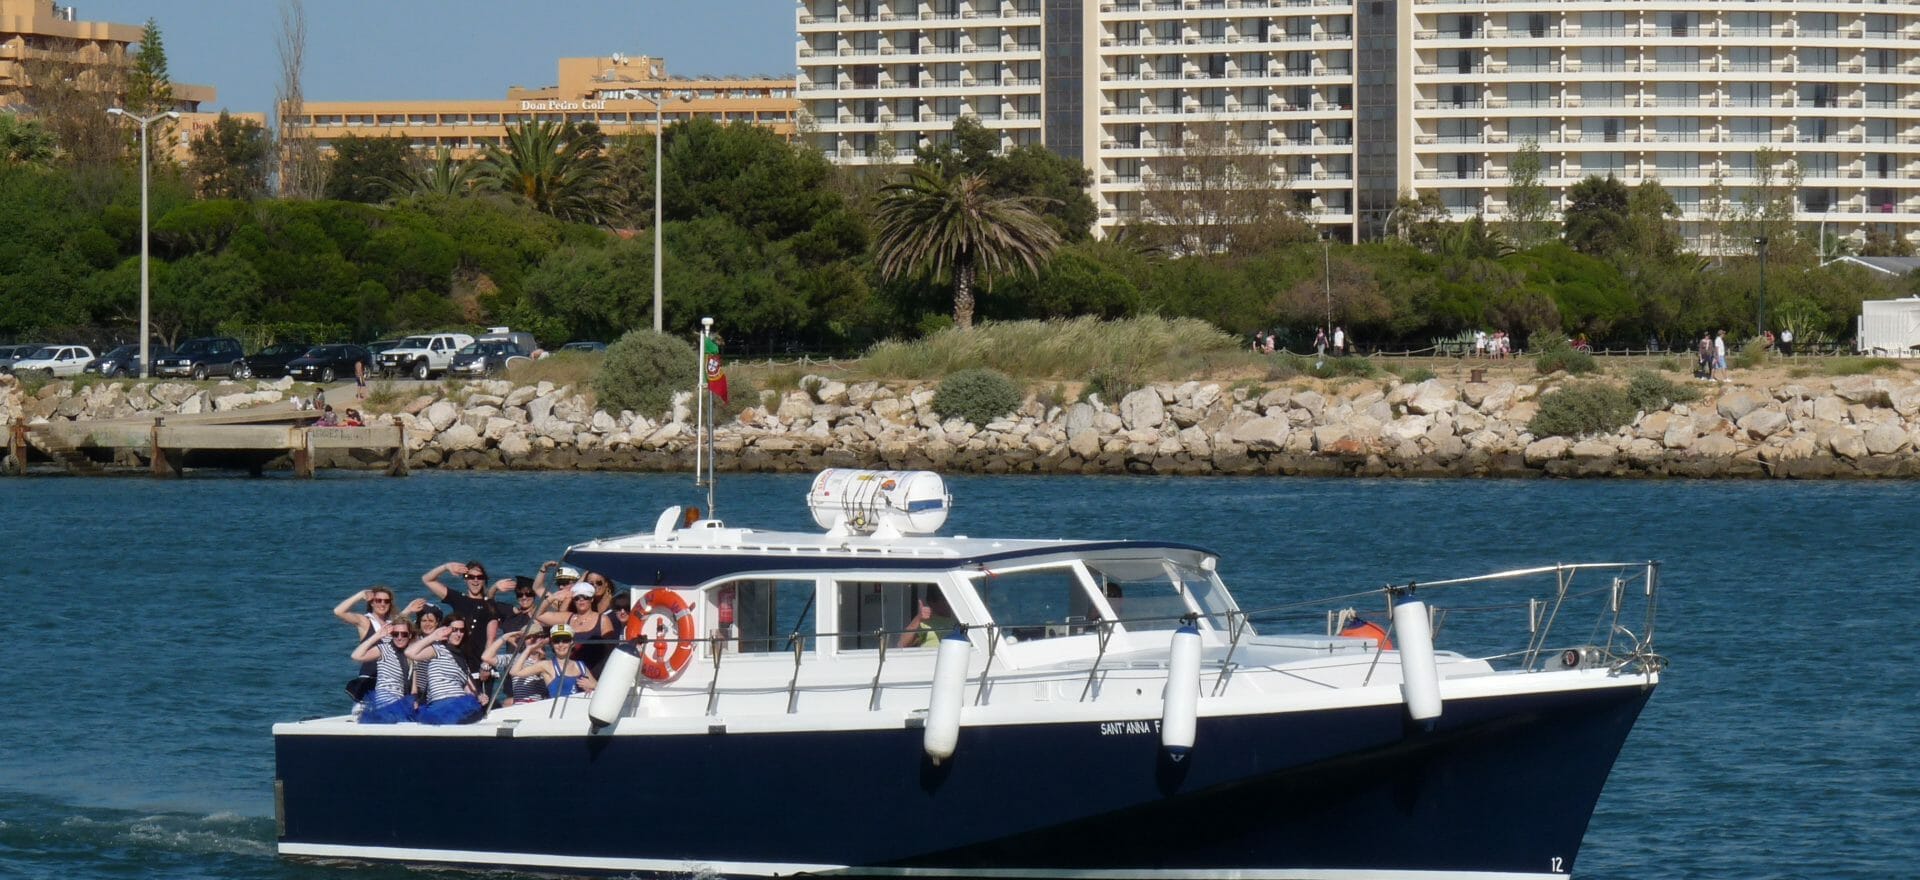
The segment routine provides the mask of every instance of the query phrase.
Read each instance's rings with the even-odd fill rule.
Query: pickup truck
[[[471,335],[457,333],[441,333],[407,337],[393,347],[378,354],[377,369],[383,377],[402,375],[422,380],[444,373],[451,367],[454,356],[459,350],[475,341]]]

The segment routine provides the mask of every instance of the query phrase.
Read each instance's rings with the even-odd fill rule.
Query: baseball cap
[[[570,566],[560,566],[556,573],[556,581],[563,583],[577,581],[581,578],[581,574],[579,570]]]

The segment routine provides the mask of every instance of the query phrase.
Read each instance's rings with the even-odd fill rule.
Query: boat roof
[[[730,528],[705,520],[690,527],[665,533],[642,533],[575,544],[565,554],[566,562],[631,585],[693,586],[719,578],[765,572],[869,571],[874,572],[926,572],[1003,567],[1055,557],[1144,555],[1204,557],[1217,555],[1199,546],[1163,541],[999,539],[914,536],[893,537],[853,536]]]

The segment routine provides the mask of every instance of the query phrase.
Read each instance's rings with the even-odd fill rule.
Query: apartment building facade
[[[1452,215],[1503,217],[1513,156],[1531,143],[1542,155],[1541,179],[1558,203],[1569,186],[1591,174],[1662,182],[1681,208],[1681,232],[1700,250],[1739,250],[1745,243],[1714,240],[1715,220],[1760,197],[1758,160],[1775,157],[1774,185],[1787,187],[1800,222],[1858,238],[1872,230],[1916,240],[1920,222],[1920,0],[1694,0],[1687,2],[1540,0],[798,0],[798,85],[804,130],[834,161],[857,164],[910,162],[916,145],[941,139],[959,115],[973,113],[1008,146],[1039,143],[1088,165],[1104,231],[1157,216],[1197,182],[1195,153],[1231,154],[1246,185],[1274,187],[1330,236],[1367,239],[1384,235],[1397,197],[1433,193]]]
[[[489,145],[503,142],[509,127],[532,121],[595,123],[607,136],[655,131],[656,117],[665,125],[701,117],[724,125],[737,122],[763,126],[790,137],[795,131],[794,79],[779,77],[678,77],[667,73],[665,58],[616,55],[558,59],[556,85],[533,89],[510,85],[504,98],[471,100],[308,101],[290,123],[325,149],[339,137],[402,137],[417,149],[447,148],[459,158],[473,156]]]

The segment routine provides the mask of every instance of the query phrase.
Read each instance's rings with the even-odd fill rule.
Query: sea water
[[[1915,486],[1898,482],[1448,481],[1086,477],[954,477],[951,533],[977,536],[1148,538],[1198,543],[1222,553],[1221,573],[1245,607],[1402,582],[1562,561],[1661,561],[1660,649],[1673,664],[1615,765],[1577,863],[1586,878],[1892,878],[1920,871],[1920,676],[1916,676]],[[649,529],[663,506],[700,501],[685,475],[424,473],[403,479],[331,472],[314,481],[193,476],[186,480],[29,478],[0,481],[0,593],[12,607],[0,620],[0,879],[415,877],[409,870],[283,863],[273,852],[271,723],[344,711],[352,632],[329,614],[339,600],[374,582],[395,585],[403,601],[423,593],[419,574],[444,561],[482,560],[494,576],[531,572],[573,541]],[[760,528],[808,528],[805,476],[723,476],[717,501],[723,519]],[[550,801],[477,805],[467,821],[543,823],[564,836],[568,812],[600,809],[584,780],[560,780]],[[341,766],[340,784],[364,788],[370,809],[404,809],[408,793],[453,770],[452,766]]]

